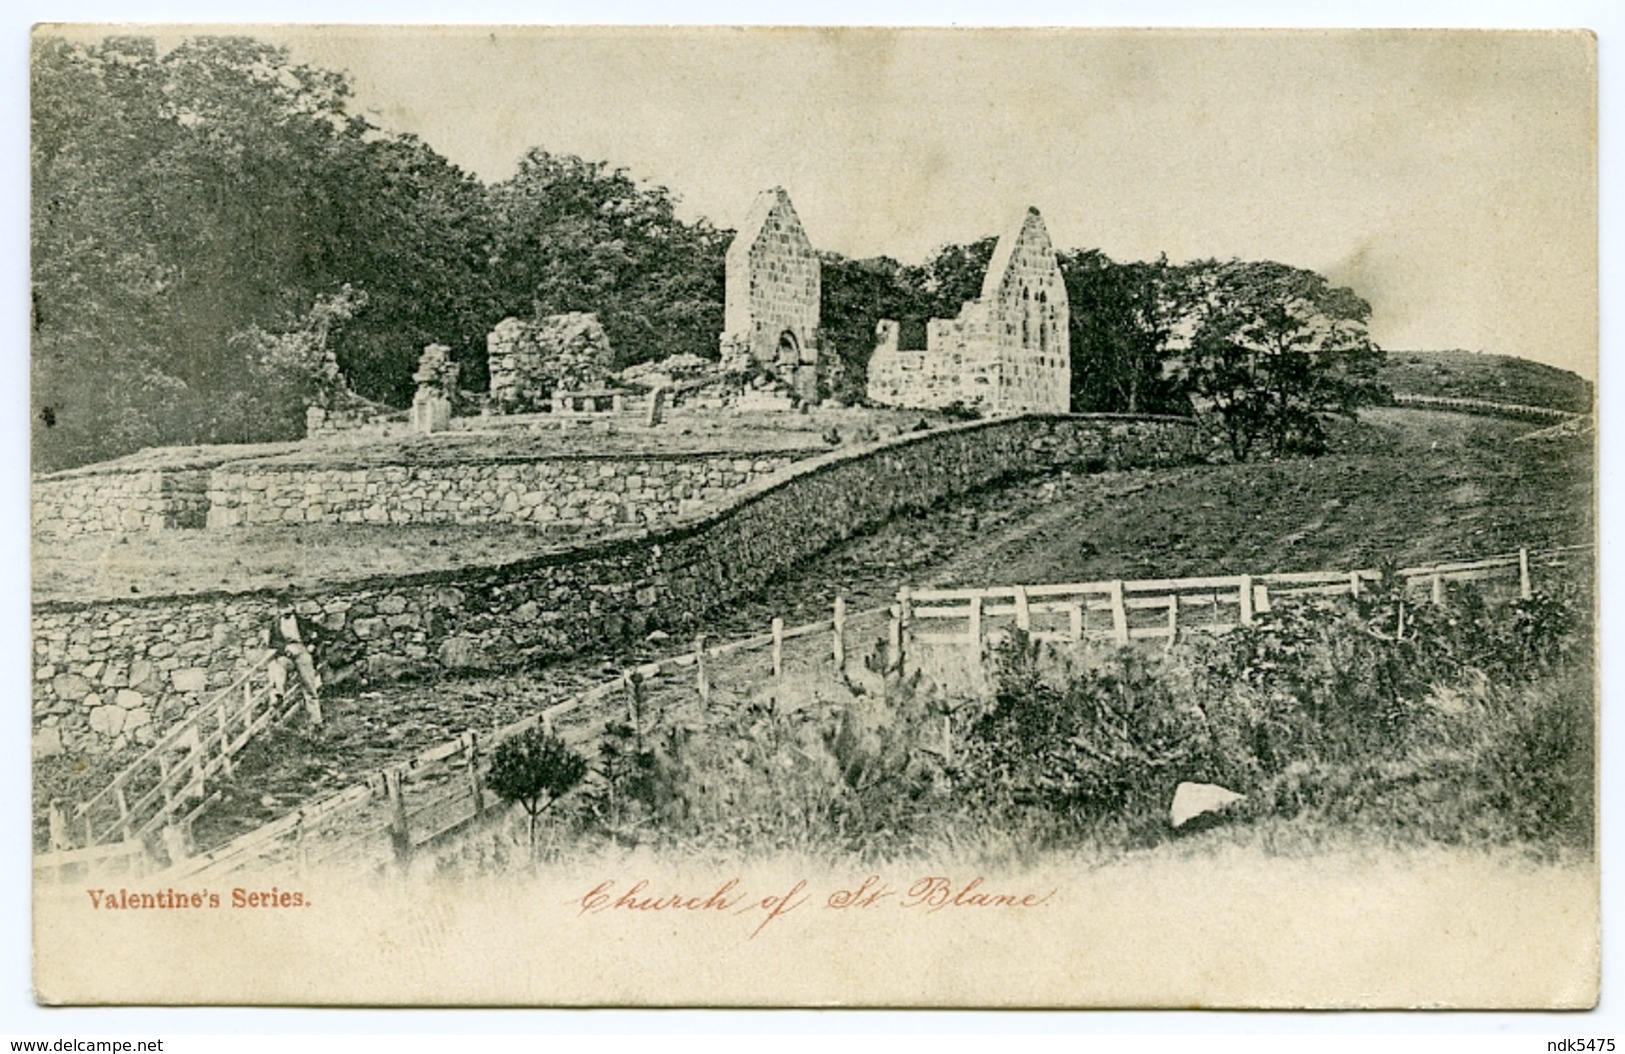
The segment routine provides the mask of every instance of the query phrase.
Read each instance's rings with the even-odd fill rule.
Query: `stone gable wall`
[[[985,351],[968,349],[969,358],[990,358],[998,363],[997,375],[990,387],[990,408],[1002,412],[1067,412],[1070,404],[1069,306],[1062,273],[1041,219],[1032,211],[1022,226],[996,284],[991,269],[983,300],[987,304],[988,325],[984,335],[991,346]]]
[[[1030,209],[1018,230],[999,239],[979,297],[964,303],[956,319],[931,319],[927,325],[926,350],[897,349],[896,324],[883,321],[877,329],[877,346],[868,366],[867,393],[870,400],[884,405],[939,409],[954,402],[989,413],[1066,413],[1070,407],[1069,307],[1062,273],[1040,215]]]
[[[657,627],[683,635],[703,627],[705,614],[759,589],[774,575],[859,530],[995,481],[1056,468],[1144,467],[1185,462],[1196,440],[1189,421],[1150,418],[1028,416],[915,433],[804,462],[735,493],[725,504],[661,530],[558,550],[516,564],[339,584],[298,597],[298,608],[361,657],[369,682],[479,668],[513,668],[641,637]],[[236,677],[242,668],[262,654],[280,596],[259,592],[93,603],[43,603],[34,610],[33,728],[35,753],[117,751],[151,740]]]
[[[757,363],[779,366],[781,372],[815,363],[821,303],[821,263],[784,190],[776,188],[760,195],[747,222],[730,246],[726,256],[725,332],[722,338],[724,363],[745,349]],[[783,333],[793,333],[800,353],[797,361],[781,361],[779,345]]]

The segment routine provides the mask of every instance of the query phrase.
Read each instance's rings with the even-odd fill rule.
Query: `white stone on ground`
[[[1170,819],[1173,827],[1178,828],[1196,817],[1222,808],[1236,801],[1242,800],[1244,796],[1217,784],[1182,782],[1176,787],[1170,811]]]

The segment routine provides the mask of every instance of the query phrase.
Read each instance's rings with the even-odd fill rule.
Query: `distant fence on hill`
[[[1543,423],[1559,423],[1581,415],[1573,412],[1546,407],[1504,403],[1468,398],[1406,394],[1394,394],[1394,403],[1399,406],[1443,410]]]

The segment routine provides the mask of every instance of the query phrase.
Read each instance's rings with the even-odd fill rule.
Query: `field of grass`
[[[379,464],[443,464],[466,460],[585,456],[678,455],[714,452],[823,452],[829,448],[824,436],[833,428],[845,443],[898,434],[926,421],[939,425],[949,419],[931,411],[818,407],[803,413],[701,411],[682,408],[668,411],[660,425],[650,429],[631,414],[611,420],[558,419],[549,414],[456,419],[452,430],[431,435],[416,435],[403,423],[386,432],[362,431],[327,435],[301,441],[150,448],[112,461],[66,470],[55,475],[72,476],[109,470],[202,469],[233,461],[251,459],[319,467],[346,467]]]
[[[1593,386],[1573,372],[1511,356],[1455,351],[1432,351],[1422,352],[1390,351],[1378,379],[1398,394],[1477,399],[1486,401],[1545,407],[1585,413],[1593,408]]]

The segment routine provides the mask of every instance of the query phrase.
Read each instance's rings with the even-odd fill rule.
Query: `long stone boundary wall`
[[[206,468],[120,470],[91,468],[38,479],[33,484],[33,521],[37,533],[59,536],[296,523],[436,524],[457,523],[525,523],[565,533],[624,525],[664,526],[721,500],[728,492],[778,472],[809,453],[783,450],[700,453],[663,455],[577,455],[542,458],[485,458],[443,462],[334,465],[284,458],[236,460]]]
[[[694,632],[709,611],[761,588],[773,575],[859,530],[997,481],[1063,467],[1085,470],[1169,465],[1188,461],[1195,447],[1195,428],[1181,419],[1058,415],[1006,418],[911,434],[807,461],[735,493],[729,503],[665,528],[558,550],[510,565],[350,582],[287,598],[338,642],[359,652],[368,681],[379,682],[452,670],[514,668],[641,636],[654,629]],[[103,753],[148,741],[235,678],[244,665],[264,653],[268,630],[285,594],[253,592],[88,603],[46,602],[34,608],[34,746],[36,755],[72,752]]]
[[[603,528],[620,524],[662,525],[719,500],[729,491],[779,472],[801,455],[779,452],[650,457],[576,457],[536,460],[330,468],[268,462],[232,464],[215,469],[209,482],[207,523],[210,528],[282,523],[524,523],[564,531]]]

